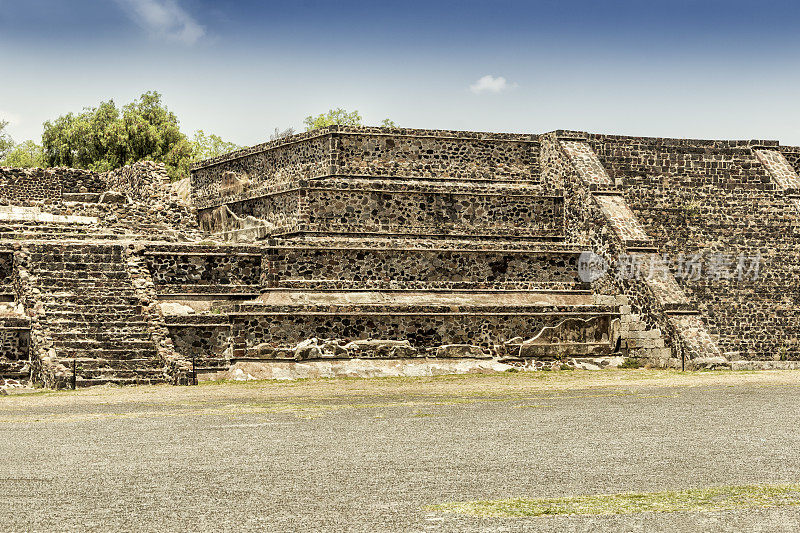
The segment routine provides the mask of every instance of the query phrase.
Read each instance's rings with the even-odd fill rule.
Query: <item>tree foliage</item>
[[[0,158],[3,158],[9,150],[13,148],[15,143],[11,137],[6,131],[8,125],[8,121],[0,120]]]
[[[325,113],[316,116],[309,116],[304,119],[304,123],[306,126],[306,131],[310,131],[332,125],[339,125],[362,126],[362,118],[357,110],[349,112],[342,108],[332,109]]]
[[[342,108],[337,108],[316,116],[308,116],[303,121],[306,127],[306,132],[333,125],[363,126],[362,118],[357,110],[349,112]],[[391,119],[386,118],[381,122],[380,126],[390,128],[398,127]]]
[[[69,113],[54,120],[45,122],[42,139],[46,164],[50,166],[64,166],[105,171],[143,160],[163,162],[173,179],[187,175],[194,151],[192,144],[180,130],[177,117],[162,104],[160,94],[156,92],[146,92],[137,99],[121,108],[117,108],[113,100],[102,102],[96,107],[86,108],[80,113]]]
[[[243,148],[241,146],[231,142],[224,141],[220,136],[213,134],[205,134],[203,130],[197,130],[194,134],[191,144],[193,150],[192,157],[192,161],[198,161],[219,156]]]
[[[38,167],[42,167],[46,166],[44,152],[42,147],[30,139],[17,145],[5,153],[5,157],[0,161],[0,165],[5,166],[23,168]]]

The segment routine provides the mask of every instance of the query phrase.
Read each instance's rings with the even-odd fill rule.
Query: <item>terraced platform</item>
[[[529,135],[335,126],[260,145],[199,163],[192,170],[190,199],[178,198],[162,167],[148,163],[104,174],[68,169],[29,170],[0,169],[0,191],[19,205],[0,207],[0,376],[29,373],[34,381],[50,386],[166,381],[189,382],[199,373],[225,371],[238,361],[294,363],[316,359],[406,358],[559,361],[615,355],[654,365],[687,368],[728,367],[743,360],[797,359],[795,288],[789,281],[797,269],[790,253],[799,221],[795,199],[800,150],[770,141],[697,141],[617,137],[566,131]],[[681,269],[661,267],[664,254],[720,255],[723,241],[739,253],[763,251],[770,259],[764,279],[734,283],[731,277],[689,279]],[[638,266],[631,276],[619,275],[623,259]],[[708,220],[687,208],[696,196]],[[746,213],[753,213],[761,226],[750,225]]]

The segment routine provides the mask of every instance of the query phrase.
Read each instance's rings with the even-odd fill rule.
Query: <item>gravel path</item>
[[[703,513],[646,514],[602,517],[556,517],[521,519],[475,519],[425,511],[424,505],[449,501],[675,489],[716,485],[800,483],[800,408],[800,372],[678,374],[667,372],[561,372],[540,378],[521,374],[428,379],[319,381],[290,384],[261,383],[209,385],[190,388],[148,387],[0,397],[1,527],[7,531],[476,531],[777,531],[800,531],[800,507]]]

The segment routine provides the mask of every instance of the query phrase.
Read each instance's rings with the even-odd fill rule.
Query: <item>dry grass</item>
[[[689,372],[638,369],[560,372],[531,372],[452,375],[432,377],[372,378],[340,378],[291,381],[205,382],[196,387],[176,387],[165,385],[130,387],[97,387],[75,391],[42,391],[27,393],[12,389],[9,395],[0,397],[0,413],[4,407],[35,406],[117,404],[145,403],[149,404],[192,405],[230,401],[294,405],[299,404],[317,405],[328,402],[335,403],[373,400],[382,402],[418,401],[452,403],[485,399],[523,398],[538,394],[564,394],[573,391],[587,391],[592,394],[659,394],[658,389],[670,387],[730,387],[744,384],[766,386],[800,386],[800,370]]]
[[[787,485],[766,485],[724,486],[696,489],[642,493],[626,493],[577,496],[557,498],[517,499],[447,503],[429,506],[427,510],[483,517],[530,517],[560,515],[597,515],[628,514],[648,512],[699,512],[751,508],[763,508],[800,505],[800,484]]]

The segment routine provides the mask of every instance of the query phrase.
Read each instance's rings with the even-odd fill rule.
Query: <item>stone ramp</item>
[[[142,303],[127,268],[122,244],[84,244],[72,243],[68,245],[40,243],[29,245],[27,265],[28,282],[39,303],[38,326],[47,349],[46,361],[36,361],[34,366],[53,367],[72,378],[73,368],[76,373],[76,386],[83,386],[106,383],[154,383],[167,381],[164,365],[152,337],[147,319],[142,311]],[[57,383],[56,386],[65,386],[69,383]]]

